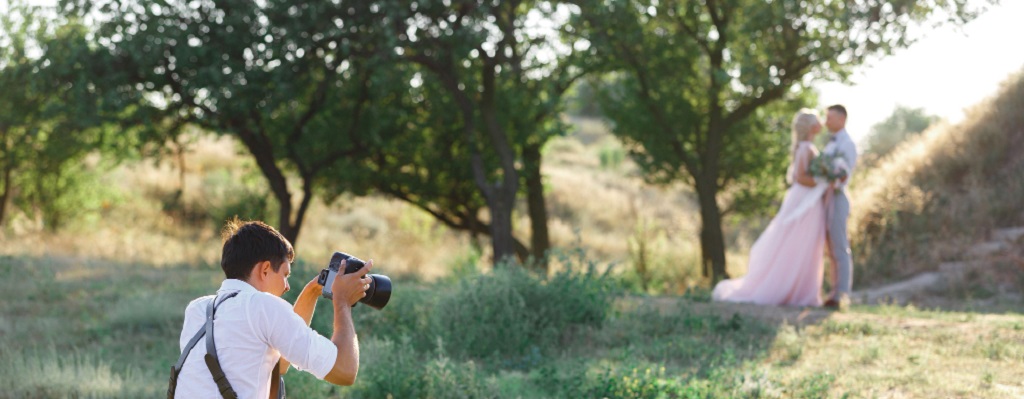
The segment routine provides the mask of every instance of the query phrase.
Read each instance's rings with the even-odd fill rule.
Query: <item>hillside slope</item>
[[[864,287],[909,276],[922,271],[935,270],[944,262],[976,260],[968,250],[977,244],[991,239],[992,232],[1024,225],[1024,131],[1024,70],[1006,80],[997,94],[969,110],[966,119],[958,124],[940,124],[903,144],[871,170],[861,171],[853,188],[851,227],[856,266],[855,285]],[[1016,276],[1024,274],[1018,265]]]

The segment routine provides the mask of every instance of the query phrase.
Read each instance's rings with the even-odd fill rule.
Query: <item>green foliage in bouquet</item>
[[[822,177],[831,182],[845,178],[848,172],[845,168],[839,166],[840,163],[845,162],[845,158],[840,154],[828,154],[822,153],[811,160],[808,166],[810,174],[815,177]]]

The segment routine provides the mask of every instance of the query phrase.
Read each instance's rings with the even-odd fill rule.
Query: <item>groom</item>
[[[845,129],[847,114],[845,107],[841,105],[833,105],[828,107],[825,125],[831,134],[828,144],[824,147],[823,152],[832,155],[841,155],[850,167],[846,177],[837,182],[837,187],[826,224],[827,241],[832,268],[832,284],[833,296],[824,302],[824,307],[837,309],[848,304],[852,286],[852,258],[847,236],[847,221],[849,214],[850,206],[846,191],[849,176],[852,176],[856,163],[857,153],[855,144]]]

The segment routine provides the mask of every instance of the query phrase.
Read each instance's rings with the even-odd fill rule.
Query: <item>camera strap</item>
[[[285,389],[285,382],[283,376],[280,375],[280,368],[281,364],[280,360],[274,364],[274,367],[272,371],[270,391],[271,393],[270,399],[285,399],[286,392]]]
[[[233,390],[230,385],[220,366],[215,347],[213,337],[213,324],[215,311],[218,306],[226,300],[236,296],[239,292],[233,292],[219,299],[215,296],[210,302],[207,309],[207,315],[205,325],[201,328],[197,332],[184,348],[177,362],[172,367],[168,391],[168,399],[174,398],[178,377],[186,359],[193,348],[204,335],[206,336],[207,353],[205,359],[207,365],[222,396],[227,399],[236,399],[237,395]]]

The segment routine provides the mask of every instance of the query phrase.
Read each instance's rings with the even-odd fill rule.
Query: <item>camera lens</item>
[[[387,276],[374,274],[370,274],[371,281],[369,289],[366,292],[366,296],[359,301],[366,304],[369,306],[379,310],[386,306],[391,296],[392,286],[391,280]]]

